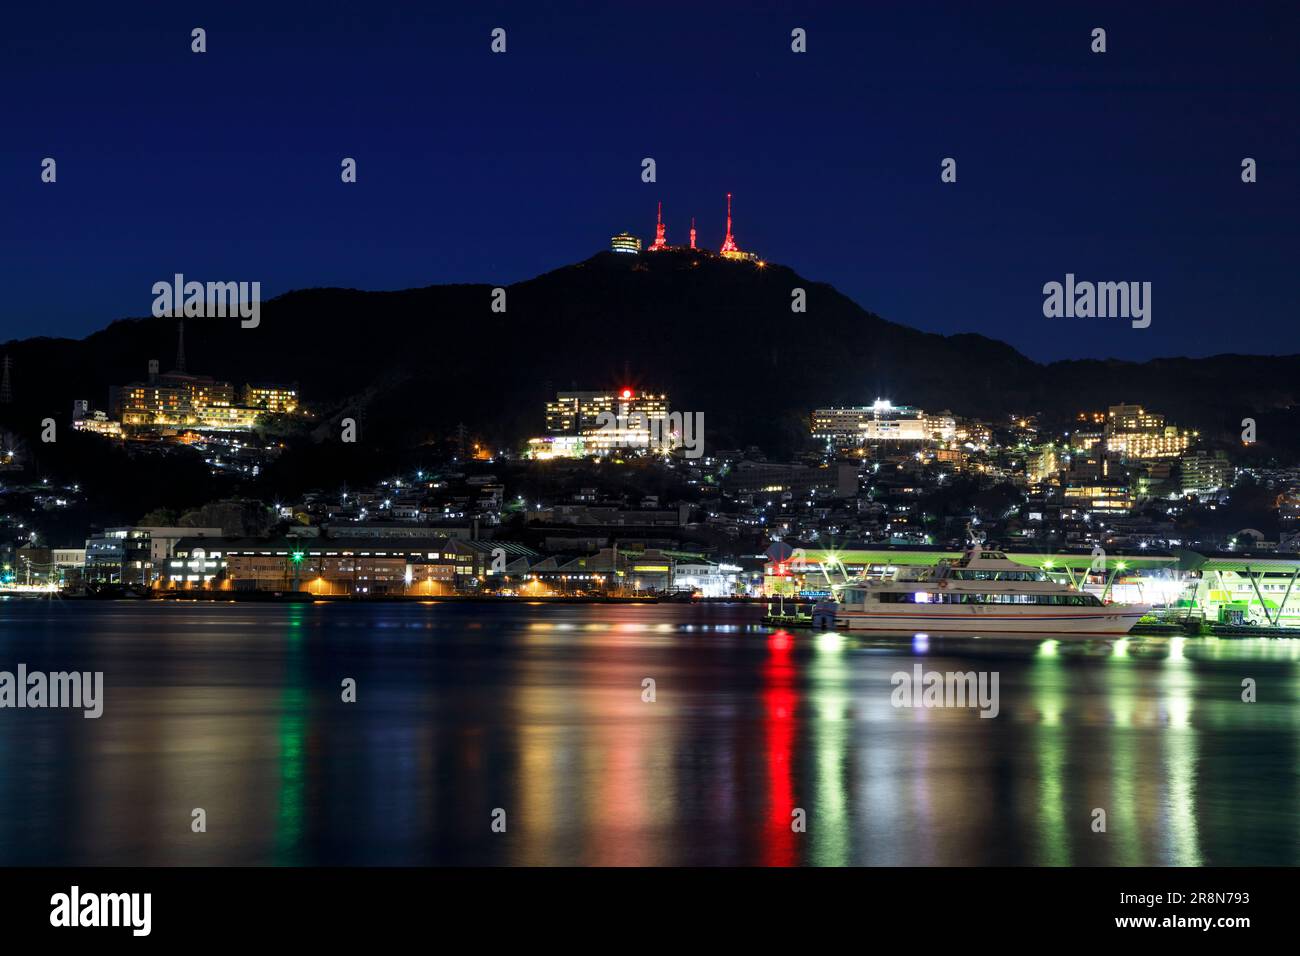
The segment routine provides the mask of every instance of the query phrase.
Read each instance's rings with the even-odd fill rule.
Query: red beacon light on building
[[[624,387],[620,394],[620,398],[625,400],[633,398],[633,391],[629,388]]]

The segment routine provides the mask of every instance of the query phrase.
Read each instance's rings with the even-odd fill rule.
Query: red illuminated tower
[[[691,220],[690,237],[690,242],[689,249],[696,250],[696,232],[694,219],[693,216]]]
[[[656,236],[654,243],[650,246],[648,251],[659,251],[667,248],[665,233],[665,227],[662,220],[662,205],[661,201],[658,205]]]
[[[724,254],[731,252],[739,252],[738,248],[734,240],[732,229],[731,202],[731,194],[727,193],[727,219],[726,236],[720,252]]]

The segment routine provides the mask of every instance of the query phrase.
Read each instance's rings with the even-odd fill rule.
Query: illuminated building
[[[233,405],[202,407],[196,410],[194,422],[186,421],[184,425],[197,429],[213,431],[245,431],[253,428],[261,416],[265,414],[264,409]]]
[[[236,404],[234,385],[207,377],[178,372],[158,374],[156,361],[151,361],[148,381],[113,388],[110,393],[110,403],[113,413],[125,428],[188,428],[213,431],[245,431],[253,428],[259,417],[268,413],[288,413],[298,408],[297,390],[284,386],[266,385],[248,385],[244,391],[245,398],[258,404]],[[112,431],[89,423],[83,430],[96,431]]]
[[[1172,487],[1173,466],[1171,462],[1161,461],[1148,464],[1142,473],[1137,474],[1132,484],[1135,490],[1134,494],[1136,499],[1147,499],[1166,496]]]
[[[703,597],[718,598],[733,596],[737,590],[738,573],[742,569],[736,565],[721,564],[701,559],[682,558],[674,565],[673,590],[699,594]]]
[[[549,558],[533,564],[520,578],[519,591],[524,594],[571,593],[620,593],[625,594],[665,592],[673,587],[678,557],[677,553],[653,549],[619,548],[602,548],[595,553],[564,561]]]
[[[1085,502],[1088,511],[1104,513],[1121,513],[1129,511],[1132,507],[1132,499],[1127,485],[1096,482],[1078,485],[1070,484],[1063,490],[1063,496],[1067,499],[1077,499]]]
[[[87,410],[84,414],[74,417],[71,425],[75,430],[88,432],[106,437],[117,438],[122,436],[122,426],[120,422],[110,419],[104,412],[96,410],[92,411]]]
[[[1164,421],[1163,416],[1148,412],[1140,405],[1116,405],[1110,407],[1107,414],[1106,425],[1108,431],[1131,432],[1147,431],[1163,427]]]
[[[233,590],[282,590],[294,587],[321,596],[396,594],[435,596],[482,588],[482,583],[501,573],[493,567],[494,555],[504,552],[511,567],[538,559],[538,553],[516,543],[499,541],[458,541],[438,536],[388,542],[351,538],[305,541],[294,539],[217,539],[189,538],[179,541],[166,564],[165,583],[169,588],[219,588]]]
[[[546,434],[585,436],[602,428],[601,415],[629,416],[639,413],[647,418],[662,418],[667,416],[669,409],[667,395],[637,391],[626,387],[620,390],[558,392],[554,401],[546,403]]]
[[[526,457],[537,460],[548,460],[556,458],[580,458],[596,453],[594,449],[589,452],[585,440],[579,435],[549,435],[528,439]]]
[[[611,238],[610,243],[611,250],[616,253],[637,254],[641,252],[641,242],[640,238],[625,232],[616,235]]]
[[[695,251],[696,247],[696,230],[694,217],[692,217],[691,222],[689,248]]]
[[[1233,469],[1225,452],[1219,451],[1212,453],[1201,450],[1184,457],[1181,462],[1181,487],[1184,494],[1206,495],[1230,485]]]
[[[870,407],[828,407],[814,410],[811,417],[811,427],[812,437],[838,446],[855,447],[864,444],[866,423],[873,417]]]
[[[1060,469],[1060,464],[1055,446],[1049,444],[1041,447],[1037,453],[1030,455],[1026,462],[1026,470],[1027,478],[1033,483],[1040,484],[1054,477]]]
[[[408,583],[415,585],[409,593],[448,593],[452,586],[442,584],[454,576],[454,561],[443,560],[444,539],[406,542],[400,547],[375,546],[373,542],[341,540],[308,544],[288,539],[272,540],[186,538],[177,543],[172,557],[166,561],[165,584],[174,589],[220,587],[236,590],[285,590],[297,583],[298,589],[321,595],[406,593]]]
[[[555,400],[546,404],[546,435],[579,435],[584,427],[594,427],[598,415],[615,410],[615,393],[607,391],[558,392]]]
[[[1206,620],[1232,624],[1247,623],[1266,626],[1300,627],[1300,588],[1297,584],[1300,566],[1294,559],[1227,555],[1212,556],[1192,554],[1188,557],[1196,563],[1197,576],[1182,600],[1203,610]]]
[[[234,402],[234,387],[229,383],[219,382],[209,377],[197,376],[176,372],[158,374],[156,370],[157,362],[151,362],[149,381],[142,383],[134,383],[112,390],[110,402],[113,411],[125,425],[176,425],[197,424],[201,413],[209,409],[230,407]]]
[[[581,457],[607,454],[617,449],[654,449],[654,436],[667,437],[664,426],[669,414],[668,396],[662,393],[638,392],[626,387],[619,390],[558,392],[555,400],[547,403],[545,437],[531,439],[528,444],[529,454],[533,458]]]
[[[291,414],[298,409],[298,397],[296,388],[280,385],[262,385],[246,384],[243,394],[243,404],[248,407],[261,409],[274,414]]]
[[[940,448],[934,451],[934,460],[940,462],[948,463],[963,468],[969,463],[971,457],[969,452],[960,448]]]
[[[1106,452],[1128,460],[1141,460],[1155,458],[1178,457],[1185,453],[1197,434],[1165,424],[1164,416],[1148,412],[1140,405],[1118,405],[1109,407],[1104,434]]]
[[[125,425],[151,425],[156,423],[183,424],[197,420],[197,410],[215,406],[227,406],[233,404],[234,394],[233,386],[208,378],[174,372],[160,375],[156,371],[156,363],[151,363],[150,377],[146,383],[134,383],[112,390],[110,401],[113,411]]]
[[[648,251],[661,251],[667,249],[665,225],[662,220],[662,205],[661,201],[658,206],[656,233],[656,237],[651,246],[649,246]]]
[[[1102,442],[1105,436],[1102,432],[1090,431],[1076,431],[1070,438],[1071,447],[1077,452],[1090,452]]]
[[[89,583],[113,583],[148,586],[152,579],[151,543],[149,531],[142,529],[122,527],[108,529],[87,539],[84,578]]]
[[[150,542],[150,559],[156,570],[161,574],[163,566],[172,556],[178,543],[186,539],[209,538],[220,538],[223,530],[218,526],[203,527],[157,526],[135,526],[132,530],[137,533],[146,533]]]
[[[86,539],[83,561],[86,582],[150,585],[156,576],[163,577],[166,573],[165,565],[172,557],[176,546],[181,540],[220,539],[221,527],[132,526],[107,529]]]
[[[842,447],[855,447],[889,441],[910,442],[951,441],[957,436],[956,420],[948,413],[932,415],[911,406],[896,406],[887,400],[879,399],[870,406],[816,408],[812,414],[812,434],[814,438]]]
[[[954,440],[963,445],[971,445],[978,448],[987,448],[993,442],[993,432],[991,426],[986,423],[974,420],[965,420],[956,422],[954,434]]]

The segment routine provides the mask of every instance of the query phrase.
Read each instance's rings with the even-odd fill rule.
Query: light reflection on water
[[[826,634],[774,631],[741,606],[291,605],[5,602],[0,608],[0,669],[103,670],[107,687],[104,718],[84,721],[78,712],[0,709],[0,864],[309,864],[1191,865],[1297,864],[1300,852],[1300,641],[1129,637],[1121,640]],[[926,671],[996,671],[1000,677],[1000,716],[983,720],[972,708],[900,709],[891,704],[891,676],[920,662]],[[208,833],[189,830],[194,807],[207,810]],[[340,683],[355,678],[358,703],[341,702]],[[1240,700],[1245,678],[1258,682],[1258,703]],[[490,831],[496,808],[506,811],[507,832]],[[646,677],[655,680],[655,702],[641,699]],[[1106,832],[1092,829],[1097,809],[1106,813]]]

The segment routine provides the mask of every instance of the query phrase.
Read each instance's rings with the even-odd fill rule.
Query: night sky
[[[511,283],[591,256],[624,228],[650,241],[662,199],[671,243],[684,243],[692,214],[704,246],[722,243],[726,192],[733,192],[738,244],[835,287],[884,317],[933,332],[983,332],[1038,358],[1300,352],[1296,344],[1300,70],[1297,5],[868,3],[540,4],[222,3],[10,4],[0,43],[0,250],[4,261],[1,336],[84,335],[119,317],[149,314],[152,284],[179,271],[196,280],[262,280],[264,297],[312,285],[392,289],[451,282]],[[1122,320],[1044,319],[1042,285],[1070,273],[1097,281],[1151,281],[1153,325],[1138,331]],[[340,183],[340,159],[357,158],[359,183]],[[190,53],[190,29],[207,28],[208,53]],[[1090,30],[1107,28],[1108,53],[1090,53]],[[957,158],[958,183],[940,183],[940,160]],[[40,183],[40,161],[58,160],[58,184]],[[490,53],[490,31],[506,28],[508,53]],[[790,52],[792,28],[808,30],[808,53]],[[1241,183],[1241,159],[1257,159],[1259,182]],[[640,161],[655,157],[659,182],[642,183]]]

